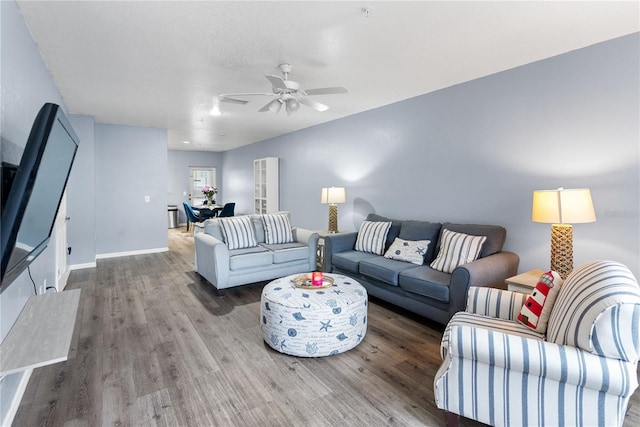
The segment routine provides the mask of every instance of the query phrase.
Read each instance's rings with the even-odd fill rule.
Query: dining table
[[[208,219],[212,218],[218,215],[218,213],[222,210],[223,206],[219,205],[213,205],[209,206],[205,204],[206,205],[196,205],[191,207],[195,210],[199,212],[200,221],[204,221]]]

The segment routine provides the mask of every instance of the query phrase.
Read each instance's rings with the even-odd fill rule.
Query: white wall
[[[327,206],[319,203],[321,187],[346,186],[347,203],[339,206],[339,229],[355,230],[369,211],[396,218],[504,225],[508,229],[506,247],[520,256],[520,271],[549,267],[550,225],[531,222],[532,191],[540,189],[591,187],[598,222],[574,225],[574,265],[597,259],[610,259],[625,263],[640,279],[640,95],[639,80],[640,34],[634,34],[311,128],[223,153],[223,191],[235,199],[240,209],[250,211],[253,191],[253,159],[268,156],[280,157],[280,209],[290,210],[295,225],[315,229],[327,228]]]
[[[78,149],[67,187],[67,215],[70,219],[67,225],[67,243],[71,250],[67,260],[71,269],[91,267],[96,265],[96,195],[95,174],[95,122],[93,117],[84,115],[71,115],[69,119],[76,133],[82,142]]]
[[[167,222],[167,131],[163,129],[97,124],[95,128],[96,242],[96,251],[98,256],[111,256],[122,253],[167,250],[168,245]]]
[[[0,1],[0,80],[1,102],[0,127],[1,154],[2,160],[17,164],[20,160],[34,119],[44,103],[49,101],[63,106],[63,101],[58,90],[50,76],[47,69],[16,5],[13,1]],[[26,271],[0,294],[0,340],[4,339],[30,296],[34,295],[34,287]],[[31,275],[40,293],[45,290],[42,285],[45,279],[51,284],[55,283],[56,277],[55,251],[56,243],[54,230],[48,247],[30,266]],[[0,378],[0,424],[4,426],[15,399],[20,399],[19,387],[28,377],[29,371]]]

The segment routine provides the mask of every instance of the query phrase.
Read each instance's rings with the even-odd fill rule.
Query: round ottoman
[[[264,341],[275,350],[291,355],[306,357],[318,357],[332,355],[344,352],[356,346],[364,338],[367,328],[367,309],[368,301],[366,289],[355,280],[346,276],[324,273],[334,279],[333,286],[321,289],[303,289],[293,285],[293,279],[299,275],[289,276],[272,281],[263,288],[261,300],[261,328]]]

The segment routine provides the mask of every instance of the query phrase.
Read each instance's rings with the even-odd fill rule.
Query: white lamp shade
[[[286,101],[286,111],[288,115],[289,115],[296,111],[300,108],[300,106],[299,102],[295,99],[291,98]]]
[[[322,188],[321,201],[322,204],[331,204],[346,203],[346,195],[345,188],[341,187],[331,187],[327,188]]]
[[[269,107],[268,108],[271,112],[278,113],[280,110],[282,106],[282,102],[278,99],[275,99],[269,103]]]
[[[590,190],[585,188],[581,189],[566,189],[560,188],[556,190],[542,190],[534,191],[533,195],[532,212],[532,221],[546,223],[569,224],[595,222],[596,218],[591,196]]]

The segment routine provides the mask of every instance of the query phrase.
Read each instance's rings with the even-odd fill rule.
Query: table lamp
[[[557,271],[564,280],[573,269],[573,248],[572,223],[582,223],[595,222],[596,218],[591,196],[590,190],[585,188],[581,189],[565,189],[561,187],[556,190],[539,190],[533,192],[532,215],[532,222],[552,223],[551,236],[551,270]]]
[[[328,233],[338,233],[338,222],[337,203],[346,203],[346,195],[344,187],[331,187],[329,188],[322,188],[321,201],[322,204],[329,204],[329,212]]]

